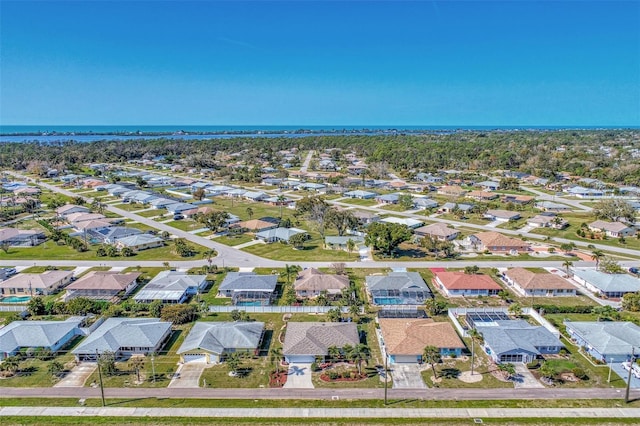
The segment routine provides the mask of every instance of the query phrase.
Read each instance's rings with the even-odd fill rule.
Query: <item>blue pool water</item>
[[[378,305],[394,305],[403,304],[403,299],[399,297],[375,297],[374,299],[374,303]]]
[[[0,303],[25,303],[29,301],[30,300],[30,296],[24,296],[20,297],[16,296],[9,296],[11,297],[2,298],[0,299]]]
[[[242,301],[236,303],[236,306],[262,306],[262,303],[259,301]]]

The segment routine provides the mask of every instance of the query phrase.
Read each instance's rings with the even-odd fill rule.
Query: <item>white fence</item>
[[[27,307],[24,305],[0,305],[0,312],[23,312],[27,310]]]
[[[209,312],[222,313],[229,313],[235,310],[240,311],[244,311],[248,313],[308,313],[325,314],[330,310],[336,308],[332,306],[225,306],[209,305]],[[349,308],[347,307],[339,307],[342,313],[349,313]]]

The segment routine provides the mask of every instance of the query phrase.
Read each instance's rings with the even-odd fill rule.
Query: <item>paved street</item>
[[[244,418],[315,418],[322,419],[335,418],[363,419],[392,418],[466,418],[471,419],[496,418],[640,418],[640,408],[476,408],[448,408],[444,409],[434,408],[316,408],[149,408],[122,407],[0,407],[0,417],[11,416],[29,417],[33,416],[124,417],[181,417]]]

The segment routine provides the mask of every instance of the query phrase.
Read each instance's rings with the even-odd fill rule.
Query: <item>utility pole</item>
[[[474,374],[474,370],[475,352],[475,340],[474,336],[470,336],[472,341],[472,349],[471,368],[471,376],[475,375]]]
[[[386,406],[388,403],[387,393],[388,385],[388,365],[387,363],[388,355],[386,352],[386,346],[384,349],[385,364],[384,362],[384,370],[385,374],[384,379],[385,379],[384,386],[384,405]]]
[[[611,375],[612,365],[614,361],[614,360],[612,357],[609,362],[609,370],[607,383],[610,383]]]
[[[96,349],[96,358],[98,369],[101,394],[102,405],[103,407],[106,405],[105,402],[104,392],[103,381],[101,371],[100,359],[99,358],[98,349]]]
[[[154,353],[151,353],[152,371],[153,377],[153,381],[155,384],[156,380],[155,368],[154,359]]]
[[[632,376],[633,367],[635,360],[634,346],[633,348],[632,346],[632,352],[629,366],[629,370],[628,374],[626,391],[625,396],[625,403],[629,403],[630,384]]]

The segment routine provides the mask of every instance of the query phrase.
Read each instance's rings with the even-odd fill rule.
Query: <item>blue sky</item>
[[[640,1],[432,2],[301,1],[280,2],[208,1],[41,1],[0,1],[0,124],[97,124],[324,125],[640,125]]]

